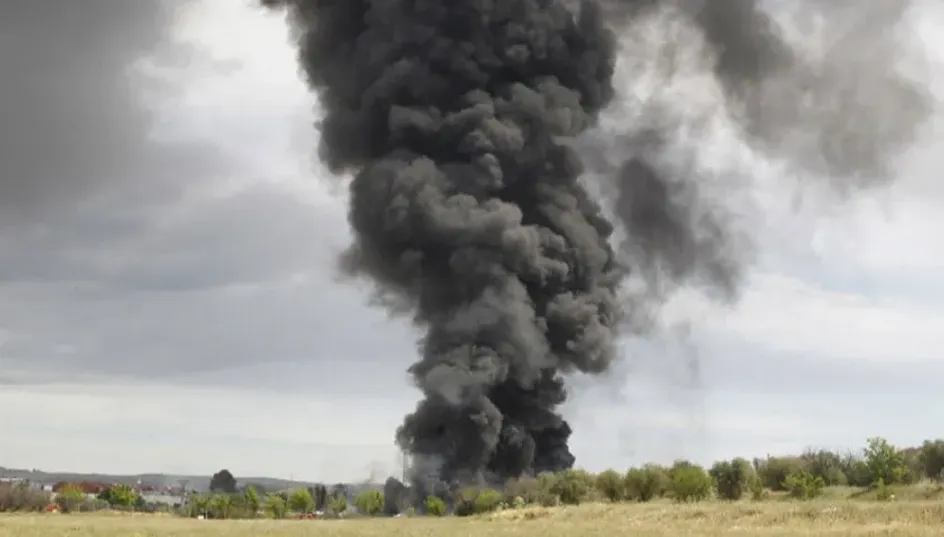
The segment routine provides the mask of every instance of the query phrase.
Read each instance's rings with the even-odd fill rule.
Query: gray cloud
[[[132,201],[154,203],[159,199],[172,199],[194,174],[203,173],[219,165],[214,148],[154,142],[152,130],[160,104],[178,90],[191,63],[203,58],[201,50],[175,40],[171,31],[177,9],[186,4],[184,0],[129,2],[121,0],[89,0],[81,2],[42,2],[15,0],[0,7],[0,61],[4,82],[0,90],[0,159],[5,165],[0,181],[0,230],[38,224],[45,218],[61,214],[62,210],[101,210],[102,199],[123,196],[125,205]]]

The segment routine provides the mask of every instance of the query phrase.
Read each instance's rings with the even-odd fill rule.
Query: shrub
[[[77,510],[85,498],[85,494],[77,485],[71,484],[67,484],[62,487],[55,497],[55,502],[61,512],[66,513],[73,512]]]
[[[932,441],[925,441],[921,447],[918,459],[925,477],[937,481],[944,480],[944,440],[940,439]]]
[[[498,491],[490,489],[485,489],[478,493],[475,499],[475,513],[485,513],[497,510],[503,502],[503,495]]]
[[[526,504],[538,503],[540,494],[541,484],[538,479],[528,476],[524,476],[507,481],[505,487],[505,501],[511,504],[515,504],[519,498]]]
[[[598,475],[595,479],[595,487],[602,497],[612,502],[617,502],[626,498],[626,482],[623,476],[613,470],[607,470]]]
[[[889,501],[894,498],[894,494],[892,488],[885,483],[883,479],[879,479],[875,485],[876,493],[876,499],[880,501]]]
[[[633,501],[646,502],[663,497],[668,490],[669,480],[666,470],[660,466],[651,464],[640,468],[633,468],[628,471],[624,479],[625,487],[625,498]]]
[[[355,498],[355,505],[360,513],[369,516],[373,516],[382,512],[384,507],[384,497],[382,493],[378,491],[364,491]]]
[[[794,457],[769,457],[765,460],[761,460],[755,461],[755,465],[756,471],[762,480],[765,487],[777,491],[785,491],[784,483],[788,476],[805,469],[804,463],[801,459]]]
[[[428,496],[424,503],[425,510],[428,515],[439,517],[444,516],[446,512],[446,507],[445,503],[441,498],[434,496]]]
[[[787,492],[789,497],[802,500],[809,500],[820,496],[825,485],[824,481],[821,477],[813,476],[809,471],[801,470],[788,476],[784,481],[782,486]]]
[[[263,509],[268,516],[275,519],[284,519],[288,511],[288,507],[284,498],[276,494],[270,494],[265,497],[263,504]]]
[[[347,510],[348,506],[347,499],[344,495],[336,494],[329,499],[328,506],[331,513],[335,516],[339,516]]]
[[[43,491],[32,488],[24,484],[20,484],[0,483],[0,512],[10,512],[14,511],[27,512],[42,512],[51,502],[51,495]]]
[[[753,469],[749,462],[744,459],[738,458],[731,461],[716,462],[709,472],[714,481],[719,498],[727,500],[737,500],[741,499],[749,487],[754,475]]]
[[[875,437],[869,439],[864,455],[864,461],[869,470],[870,476],[870,485],[876,485],[880,479],[886,484],[901,484],[908,472],[908,467],[903,452],[890,444],[883,438]]]
[[[673,499],[678,502],[695,502],[705,500],[711,496],[713,485],[711,476],[700,466],[685,462],[676,464],[671,471],[670,489]]]
[[[590,493],[593,489],[593,477],[586,471],[574,469],[562,471],[551,490],[559,497],[561,503],[567,505],[578,505],[589,497]]]

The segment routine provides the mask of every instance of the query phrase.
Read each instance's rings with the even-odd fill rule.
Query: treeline
[[[805,501],[821,495],[827,487],[847,486],[875,492],[872,497],[881,500],[893,500],[895,488],[924,481],[938,482],[938,488],[944,491],[944,440],[926,441],[921,447],[898,448],[881,438],[870,438],[861,452],[841,454],[827,450],[810,450],[798,456],[720,461],[707,468],[685,460],[668,466],[649,464],[624,471],[609,470],[596,474],[577,469],[512,479],[500,487],[457,488],[419,499],[415,491],[391,477],[382,490],[363,490],[354,494],[341,484],[328,489],[323,485],[287,491],[265,493],[250,485],[242,488],[226,469],[214,475],[209,494],[194,494],[175,511],[182,516],[216,519],[308,517],[315,513],[323,517],[416,515],[443,516],[451,514],[461,516],[532,506],[574,505],[586,502],[647,502],[663,499],[678,502],[696,502],[712,499],[732,501],[744,499],[762,501],[773,495]],[[18,485],[0,484],[0,511],[41,511],[54,502],[60,511],[69,512],[106,508],[147,510],[171,508],[146,505],[130,487],[117,484],[91,500],[76,487],[65,487],[53,498],[49,494]]]
[[[87,512],[106,510],[122,510],[144,512],[171,512],[172,506],[160,503],[148,502],[129,485],[115,484],[94,496],[87,495],[77,484],[67,484],[55,493],[40,490],[23,483],[0,483],[0,512],[28,512],[57,511],[62,513]]]
[[[763,501],[773,494],[799,500],[811,499],[821,495],[826,487],[845,486],[872,490],[876,499],[887,500],[894,498],[894,487],[929,480],[944,483],[944,440],[928,441],[919,447],[900,449],[881,438],[871,438],[860,452],[843,454],[825,450],[810,450],[798,456],[720,461],[708,468],[686,461],[678,461],[669,466],[649,464],[622,472],[609,469],[596,475],[579,469],[514,479],[497,488],[458,488],[426,498],[417,498],[415,491],[393,478],[388,480],[382,491],[369,490],[350,496],[343,487],[337,486],[329,491],[322,486],[260,495],[252,486],[242,491],[194,496],[184,515],[210,518],[303,517],[315,512],[325,517],[414,515],[443,516],[450,514],[464,516],[533,505],[540,506],[572,505],[596,501],[623,502],[647,502],[663,499],[679,502],[695,502],[713,499],[733,501],[743,499]],[[226,475],[221,481],[228,490],[237,490],[235,480]]]

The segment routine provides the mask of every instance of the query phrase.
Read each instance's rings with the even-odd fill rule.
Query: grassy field
[[[944,534],[944,502],[937,500],[915,500],[876,502],[826,499],[805,503],[771,501],[758,503],[675,505],[667,503],[606,505],[597,504],[551,509],[536,508],[501,512],[477,518],[414,518],[305,521],[205,521],[153,515],[0,515],[0,537],[155,537],[176,536],[199,537],[409,537],[471,537],[475,536],[556,537],[585,537],[622,535],[644,537],[668,536],[675,537],[730,536],[759,537],[866,536],[939,537]]]

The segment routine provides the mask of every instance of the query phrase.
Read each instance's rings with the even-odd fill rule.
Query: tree
[[[583,501],[587,499],[592,488],[593,482],[593,478],[587,471],[575,469],[570,469],[560,473],[551,491],[556,494],[562,503],[566,505],[578,505]]]
[[[663,467],[654,464],[650,464],[640,468],[633,468],[628,471],[624,479],[625,483],[625,493],[627,499],[640,502],[647,502],[657,498],[661,498],[668,489],[669,479],[667,472]]]
[[[924,442],[920,450],[919,459],[920,464],[925,477],[939,482],[944,481],[944,439],[940,439],[932,441],[930,440]]]
[[[789,475],[805,469],[803,461],[799,458],[795,457],[767,457],[767,459],[761,459],[755,460],[754,465],[756,472],[766,488],[777,491],[785,491],[784,482]]]
[[[670,472],[670,490],[676,502],[695,502],[707,499],[711,496],[713,482],[711,477],[702,467],[686,461],[677,462]]]
[[[824,480],[818,476],[814,476],[809,472],[805,470],[800,470],[791,474],[784,480],[783,487],[787,492],[789,497],[802,500],[809,500],[820,496],[825,485]]]
[[[209,488],[213,492],[231,494],[235,494],[238,490],[237,485],[237,481],[229,470],[225,469],[222,469],[211,477]]]
[[[79,506],[85,498],[85,494],[79,486],[74,484],[65,484],[56,495],[56,503],[61,512],[68,513],[77,510]]]
[[[428,496],[424,503],[425,511],[431,516],[441,517],[445,515],[446,511],[446,507],[445,503],[441,498],[434,496]]]
[[[355,500],[355,505],[359,511],[361,513],[368,516],[374,516],[381,513],[384,507],[384,497],[382,493],[373,489],[372,491],[365,491],[359,494]]]
[[[596,476],[595,483],[595,487],[603,497],[612,502],[622,501],[626,495],[626,485],[624,477],[614,470],[607,470]]]
[[[864,461],[869,470],[870,485],[875,486],[881,479],[885,485],[901,484],[908,471],[908,467],[903,452],[890,444],[886,439],[879,437],[868,438],[864,454]]]
[[[245,495],[246,509],[254,516],[256,516],[260,508],[260,498],[255,488],[251,485],[246,487]]]
[[[329,501],[329,508],[332,514],[336,516],[340,516],[342,514],[348,509],[347,499],[345,495],[337,494],[333,495]]]
[[[138,500],[139,496],[130,486],[123,484],[117,484],[99,494],[99,498],[107,502],[112,507],[131,508],[135,506]]]
[[[715,463],[709,472],[715,483],[719,498],[729,500],[739,500],[749,488],[754,475],[753,466],[746,460],[741,458],[737,458],[731,461],[723,461]]]
[[[293,491],[290,495],[287,503],[289,508],[294,512],[302,514],[311,512],[315,506],[311,493],[306,488],[301,488]]]
[[[264,504],[264,511],[271,517],[277,519],[281,519],[285,517],[287,513],[287,508],[286,501],[280,496],[276,494],[269,494],[265,497]]]

